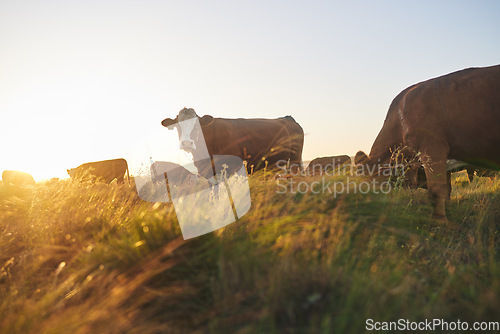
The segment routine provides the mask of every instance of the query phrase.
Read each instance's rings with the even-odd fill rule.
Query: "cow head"
[[[206,115],[200,118],[192,108],[183,108],[176,117],[175,119],[168,118],[164,119],[161,123],[170,130],[177,128],[179,137],[179,148],[187,152],[194,152],[197,148],[196,143],[198,142],[200,135],[199,131],[200,131],[199,127],[195,127],[197,118],[201,126],[205,126],[211,123],[213,120],[213,116]]]
[[[365,164],[369,162],[369,157],[362,151],[358,151],[355,156],[355,165],[360,165]]]

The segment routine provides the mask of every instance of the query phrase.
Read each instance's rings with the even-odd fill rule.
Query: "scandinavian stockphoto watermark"
[[[129,167],[134,177],[137,191],[140,198],[146,201],[153,202],[173,203],[174,208],[184,240],[214,231],[236,221],[248,212],[251,206],[250,192],[247,176],[246,167],[241,158],[228,155],[209,156],[199,122],[196,118],[193,126],[193,119],[188,120],[190,124],[200,135],[196,143],[197,147],[196,155],[185,151],[180,148],[178,136],[165,131],[152,134],[142,142],[137,144],[134,149]]]
[[[347,177],[344,181],[337,181],[331,180],[323,176],[320,180],[312,181],[296,181],[292,178],[286,179],[278,179],[277,182],[278,188],[276,193],[284,193],[288,192],[293,194],[298,193],[331,194],[335,197],[341,194],[357,193],[366,194],[370,192],[378,194],[378,193],[387,194],[391,191],[392,187],[389,181],[385,181],[381,183],[377,183],[374,179],[370,182],[368,181],[358,182]]]
[[[282,193],[303,194],[309,193],[318,194],[330,194],[335,197],[342,194],[352,194],[359,193],[363,194],[372,193],[379,194],[377,193],[388,194],[393,188],[393,179],[400,177],[405,173],[408,167],[402,164],[385,164],[363,165],[355,166],[349,163],[337,164],[333,158],[330,164],[317,164],[309,165],[305,170],[296,165],[290,165],[285,161],[280,161],[275,165],[279,168],[276,177],[277,187],[276,192],[282,194]],[[384,177],[384,181],[380,182],[374,178],[362,181],[356,176],[373,176],[379,175]],[[313,178],[302,178],[299,176],[316,176]]]

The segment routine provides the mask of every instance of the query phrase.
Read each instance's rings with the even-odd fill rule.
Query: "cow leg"
[[[408,187],[411,189],[417,189],[419,185],[418,180],[418,168],[420,167],[413,166],[411,167],[410,167],[406,173],[407,183],[408,181]]]
[[[447,186],[448,188],[446,200],[448,203],[450,200],[452,187],[451,186],[451,171],[447,171]]]
[[[290,165],[294,169],[293,173],[295,174],[293,175],[298,175],[303,172],[302,160],[303,142],[303,134],[302,137],[298,135],[293,135],[295,136],[291,136],[292,144],[291,143]]]
[[[467,168],[466,170],[468,175],[469,183],[472,183],[474,177],[475,169],[473,168]]]
[[[449,196],[451,187],[451,183],[449,181],[446,165],[446,159],[443,158],[435,162],[431,161],[430,163],[424,165],[427,181],[428,189],[434,208],[433,216],[435,219],[444,223],[447,222],[445,208],[446,200]]]

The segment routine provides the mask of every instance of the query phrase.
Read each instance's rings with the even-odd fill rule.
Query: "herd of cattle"
[[[390,165],[395,151],[399,150],[406,160],[415,161],[406,175],[409,186],[415,187],[422,184],[424,177],[434,208],[434,218],[445,221],[445,203],[451,192],[450,172],[466,168],[471,180],[475,172],[481,175],[500,168],[500,65],[482,68],[470,68],[415,84],[405,89],[392,101],[383,125],[368,155],[362,152],[357,153],[353,161],[356,166],[373,170],[376,165]],[[276,167],[280,162],[286,161],[292,175],[294,168],[302,170],[303,128],[290,116],[274,119],[229,119],[217,118],[207,115],[200,118],[193,109],[183,108],[174,119],[166,118],[160,123],[170,130],[176,128],[179,136],[179,145],[182,150],[192,153],[199,176],[209,178],[215,166],[214,156],[236,156],[245,162],[248,174],[260,169]],[[109,183],[115,179],[121,184],[128,170],[127,163],[123,158],[84,164],[67,172],[73,178],[94,177]],[[351,164],[351,157],[343,156],[315,158],[305,170],[307,176],[326,171],[334,165]],[[14,171],[3,171],[2,176],[3,182],[9,184],[35,184],[32,176],[26,173]],[[174,167],[156,162],[155,172],[172,171]],[[193,174],[179,166],[176,171],[184,178]]]

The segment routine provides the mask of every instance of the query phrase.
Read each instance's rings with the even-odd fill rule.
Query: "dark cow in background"
[[[173,196],[174,198],[188,195],[211,187],[211,183],[205,179],[191,172],[184,167],[175,163],[163,161],[155,161],[150,168],[151,179],[145,182],[143,186],[139,189],[139,196],[144,200],[152,202],[171,202]]]
[[[450,173],[447,169],[447,159],[455,159],[476,166],[494,170],[500,170],[500,65],[482,68],[472,68],[456,72],[416,84],[405,89],[392,101],[383,126],[372,147],[369,157],[360,151],[356,156],[356,164],[364,166],[374,166],[381,163],[389,163],[393,151],[403,147],[403,153],[410,156],[420,151],[419,160],[424,168],[430,194],[434,207],[434,217],[446,222],[445,203],[449,195]]]
[[[195,165],[198,169],[199,174],[209,179],[213,173],[212,160],[214,155],[229,155],[238,157],[247,162],[247,169],[249,173],[266,167],[266,161],[269,168],[274,168],[278,164],[289,164],[297,169],[301,169],[304,135],[303,130],[299,124],[290,116],[274,119],[233,119],[215,118],[209,115],[199,117],[193,109],[184,107],[174,119],[167,118],[162,121],[162,125],[171,130],[177,128],[179,135],[180,148],[193,154]],[[200,129],[194,126],[198,118],[205,143],[201,142]],[[217,165],[218,161],[213,162]],[[220,169],[216,166],[216,170]]]
[[[67,170],[67,171],[71,178],[75,179],[86,180],[101,181],[107,184],[111,183],[116,178],[118,183],[123,183],[125,174],[126,172],[129,179],[128,165],[125,159],[113,159],[109,160],[85,163],[75,168]]]
[[[23,186],[35,185],[36,183],[32,175],[28,173],[19,171],[11,170],[6,170],[2,172],[2,177],[3,183],[4,185]]]
[[[491,177],[489,178],[495,177],[497,173],[496,171],[471,165],[454,159],[447,160],[447,170],[453,172],[459,172],[463,170],[466,170],[468,176],[469,182],[473,182],[474,176],[481,177]],[[450,186],[451,189],[451,183]]]
[[[331,175],[340,167],[351,163],[351,158],[347,155],[341,155],[337,156],[319,157],[312,160],[309,164],[306,169],[306,175],[322,175],[324,174]]]
[[[457,173],[465,170],[470,184],[473,182],[474,176],[481,177],[489,177],[490,179],[496,177],[498,173],[497,171],[476,167],[454,159],[448,159],[447,162],[447,173]],[[418,169],[416,176],[414,174],[413,177],[416,177],[416,183],[412,180],[407,180],[407,185],[411,188],[417,188],[419,187],[427,189],[427,181],[424,168],[421,165]],[[448,197],[451,192],[451,177],[447,177],[448,181]]]
[[[167,181],[170,186],[182,186],[187,185],[198,182],[201,178],[199,176],[191,172],[184,167],[178,164],[170,162],[162,161],[156,161],[151,165],[150,170],[153,182],[165,182],[165,176]]]
[[[474,175],[478,177],[487,177],[491,179],[491,180],[496,177],[498,176],[498,171],[496,171],[488,169],[481,168],[469,167],[467,170],[469,181],[472,182],[474,177]]]

